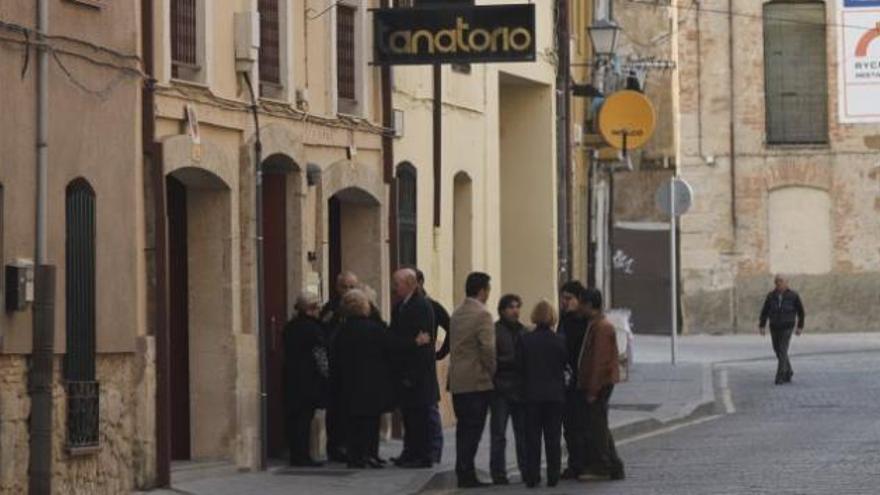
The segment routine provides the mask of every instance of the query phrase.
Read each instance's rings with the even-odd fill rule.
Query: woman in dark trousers
[[[284,366],[284,379],[287,416],[287,432],[291,466],[308,467],[316,467],[322,465],[310,457],[309,453],[311,425],[315,410],[326,406],[327,381],[328,373],[327,350],[323,338],[323,331],[318,316],[320,312],[320,300],[317,295],[305,293],[298,298],[295,308],[298,314],[284,328],[285,359]]]
[[[348,455],[348,468],[381,468],[382,464],[378,457],[380,415],[388,410],[392,399],[392,376],[389,364],[391,360],[385,325],[372,317],[369,299],[363,291],[356,289],[348,292],[343,298],[342,305],[346,315],[346,322],[339,334],[336,343],[341,369],[341,404],[349,416]]]
[[[557,485],[561,472],[561,440],[562,420],[565,398],[565,373],[568,357],[565,340],[554,332],[557,321],[557,313],[552,304],[545,300],[538,303],[532,312],[531,320],[537,326],[532,332],[525,334],[519,339],[517,358],[521,369],[526,413],[526,469],[522,476],[528,488],[533,488],[540,483],[541,449],[542,435],[547,458],[547,486],[552,487]]]

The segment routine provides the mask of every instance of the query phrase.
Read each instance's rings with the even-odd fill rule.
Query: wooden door
[[[670,279],[669,237],[668,224],[635,223],[615,226],[614,237],[614,247],[612,255],[613,269],[613,300],[615,308],[626,308],[632,311],[632,328],[635,333],[669,335],[671,330],[670,293],[671,288]]]
[[[270,457],[281,457],[286,446],[285,436],[283,327],[288,319],[287,300],[286,184],[287,175],[277,173],[268,173],[264,175],[263,192],[263,245],[264,275],[263,281],[265,321],[268,342],[267,365],[268,411],[268,448]]]

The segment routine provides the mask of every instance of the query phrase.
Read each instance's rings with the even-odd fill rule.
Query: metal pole
[[[265,272],[263,250],[263,188],[262,147],[257,103],[254,88],[249,73],[245,72],[244,77],[251,101],[251,108],[255,129],[254,155],[255,169],[255,201],[254,205],[255,211],[256,235],[255,242],[257,270],[257,302],[257,321],[259,341],[260,406],[260,447],[259,470],[266,470],[268,460],[268,398],[267,375],[268,336],[266,328],[264,305],[264,289],[263,284]]]
[[[434,202],[433,221],[434,227],[440,227],[441,223],[442,166],[442,68],[440,64],[434,64],[432,70],[433,91],[432,124],[433,131],[432,136],[432,140],[434,192]]]
[[[48,128],[48,50],[41,43],[37,48],[37,91],[36,113],[37,125],[36,147],[37,161],[36,166],[35,295],[33,314],[32,352],[28,382],[29,393],[31,400],[31,415],[29,425],[29,493],[37,495],[47,495],[52,492],[53,428],[52,416],[53,410],[52,388],[54,364],[54,323],[55,267],[47,264],[47,238]],[[48,0],[37,0],[37,22],[38,40],[45,43],[49,27]]]
[[[677,267],[676,246],[677,224],[677,217],[675,196],[676,186],[676,176],[674,175],[670,181],[670,272],[671,294],[671,361],[672,365],[676,365],[677,349],[677,328],[678,324],[677,313]]]

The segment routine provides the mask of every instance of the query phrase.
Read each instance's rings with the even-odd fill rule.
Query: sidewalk
[[[670,341],[668,337],[638,335],[634,346],[636,362],[631,370],[630,380],[617,386],[612,397],[610,419],[612,428],[618,440],[714,412],[715,398],[713,380],[713,365],[722,362],[773,359],[769,337],[754,335],[713,336],[703,335],[682,337],[679,341],[678,365],[670,365]],[[414,494],[426,489],[440,489],[453,487],[455,482],[454,471],[455,442],[454,428],[446,431],[443,463],[430,470],[402,470],[395,468],[366,471],[350,471],[339,465],[316,469],[290,469],[280,465],[260,473],[234,473],[229,468],[208,478],[176,483],[174,489],[148,492],[153,495],[188,494],[222,495],[245,494],[276,494],[343,495],[347,494],[394,495]],[[792,341],[791,356],[815,354],[880,351],[880,333],[858,334],[807,334]],[[477,457],[477,465],[487,480],[489,449],[487,429]],[[399,440],[382,444],[382,456],[386,458],[397,455],[401,447]],[[508,433],[508,458],[511,470],[515,472],[512,435]]]

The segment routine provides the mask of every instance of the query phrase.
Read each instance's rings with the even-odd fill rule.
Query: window
[[[398,240],[398,258],[399,266],[417,266],[417,178],[415,169],[410,163],[405,163],[398,166],[397,176]]]
[[[210,15],[206,10],[210,3],[203,0],[171,0],[170,24],[171,42],[171,69],[173,78],[206,83],[207,79],[206,73],[208,64],[205,59],[207,55],[203,41],[206,37],[206,31],[205,18]]]
[[[766,139],[768,144],[819,144],[828,142],[827,81],[825,8],[824,3],[812,1],[775,1],[764,5],[764,53],[766,116]]]
[[[95,196],[94,191],[86,180],[78,179],[69,184],[66,191],[66,260],[65,269],[66,335],[67,349],[64,361],[64,376],[68,393],[68,413],[67,417],[68,435],[68,449],[72,450],[94,448],[98,443],[99,407],[99,393],[95,365],[95,297],[96,233]]]
[[[279,0],[259,0],[260,28],[260,43],[259,62],[260,78],[261,82],[281,85],[280,62],[280,55],[281,51],[280,40]]]
[[[355,28],[356,8],[348,5],[338,4],[337,9],[337,80],[338,96],[340,100],[356,100],[356,66],[355,37]]]

